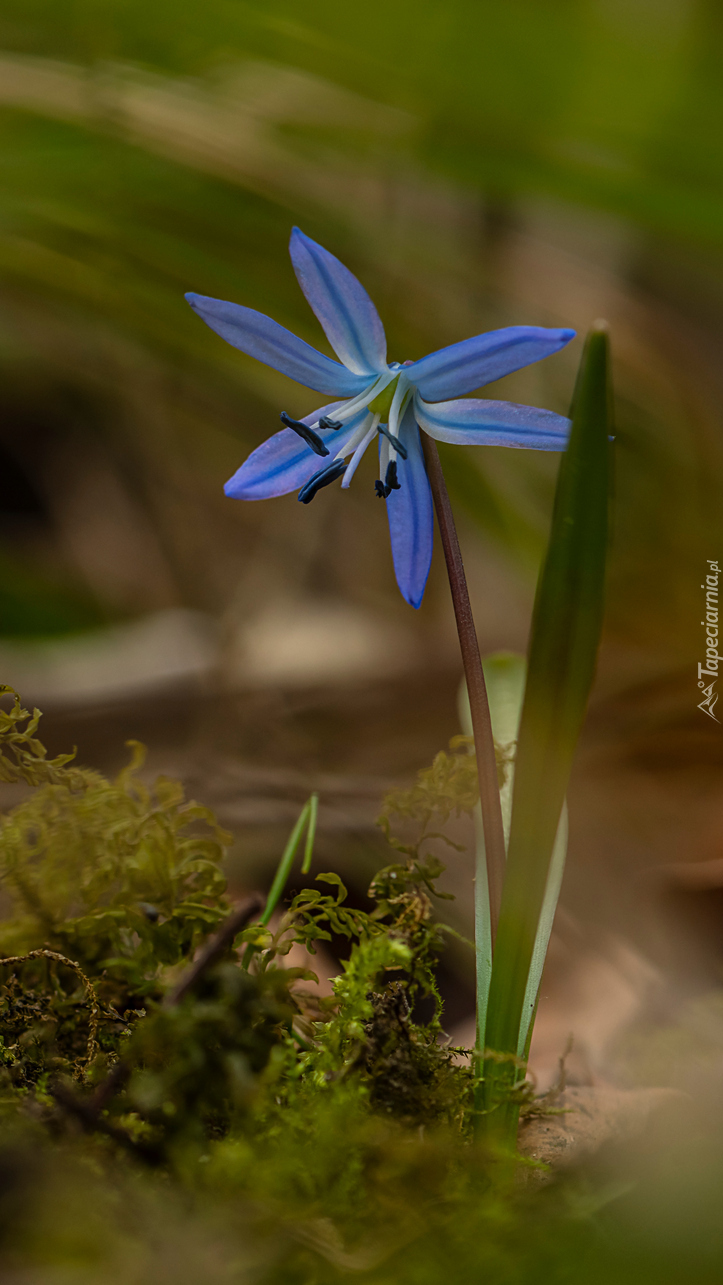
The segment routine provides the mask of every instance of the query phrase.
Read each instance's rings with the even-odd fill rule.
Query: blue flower
[[[333,400],[297,422],[282,412],[283,429],[257,448],[225,486],[227,496],[248,500],[278,496],[299,488],[299,499],[307,504],[321,488],[340,478],[347,488],[367,447],[378,438],[380,477],[375,486],[377,496],[386,499],[396,579],[404,598],[415,607],[420,606],[431,563],[433,536],[432,500],[421,447],[420,429],[439,441],[470,445],[484,444],[558,451],[565,449],[570,421],[549,411],[500,401],[456,398],[558,351],[574,337],[574,330],[515,326],[476,336],[409,363],[387,362],[385,332],[375,307],[362,285],[341,262],[295,227],[290,239],[290,254],[298,281],[340,362],[329,359],[265,315],[243,306],[191,293],[185,297],[201,318],[228,343]]]

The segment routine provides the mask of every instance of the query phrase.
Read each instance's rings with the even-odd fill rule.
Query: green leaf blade
[[[594,675],[603,615],[609,503],[611,405],[607,330],[597,325],[588,336],[575,391],[570,442],[560,466],[549,546],[539,581],[533,617],[526,688],[518,742],[507,870],[489,998],[486,1044],[499,1052],[517,1052],[521,1016],[549,869],[575,749]]]

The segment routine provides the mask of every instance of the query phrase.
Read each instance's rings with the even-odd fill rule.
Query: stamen
[[[396,460],[392,460],[388,463],[385,478],[385,485],[388,489],[388,494],[392,490],[402,489],[397,476],[397,467]]]
[[[312,476],[298,493],[298,500],[306,505],[311,501],[320,489],[330,484],[343,475],[346,470],[346,463],[342,460],[334,460],[332,463]]]
[[[298,434],[315,453],[322,457],[327,456],[331,453],[319,435],[312,429],[301,421],[294,420],[287,413],[283,412],[279,416],[284,425]]]
[[[391,432],[397,436],[399,427],[404,411],[413,391],[408,379],[404,374],[400,374],[394,393],[388,419],[388,425]]]
[[[342,421],[338,421],[333,419],[328,416],[322,416],[318,422],[318,427],[324,429],[339,430],[343,426]]]
[[[379,433],[383,434],[388,440],[401,457],[405,460],[407,459],[407,451],[397,436],[390,432],[388,426],[384,424],[379,424],[378,429]]]
[[[390,491],[381,480],[376,480],[374,484],[376,497],[386,499]]]
[[[362,414],[359,423],[343,446],[337,453],[335,458],[345,458],[352,455],[362,440],[367,436],[372,419],[368,412]]]
[[[378,437],[379,457],[379,473],[381,478],[385,477],[387,467],[391,457],[391,453],[392,449],[388,440],[383,434]]]

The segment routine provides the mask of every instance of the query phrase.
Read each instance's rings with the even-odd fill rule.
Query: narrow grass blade
[[[475,945],[476,999],[476,1029],[475,1048],[479,1054],[484,1048],[488,1001],[492,970],[492,938],[486,852],[481,807],[477,802],[473,815],[475,834],[474,933]],[[482,1074],[482,1063],[479,1058],[475,1065],[477,1076]]]
[[[307,827],[307,835],[302,873],[306,872],[311,861],[318,803],[318,796],[313,794],[304,806],[292,830],[278,865],[259,924],[264,926],[268,924],[283,894],[305,827]],[[254,944],[248,943],[242,959],[243,968],[248,969],[255,950]]]
[[[299,846],[304,829],[308,823],[311,810],[311,799],[305,805],[290,835],[278,866],[260,922],[263,926],[268,923],[283,893]]]
[[[593,329],[586,342],[575,392],[570,443],[560,465],[549,546],[539,580],[530,642],[528,674],[518,742],[507,869],[489,997],[486,1032],[486,1046],[503,1053],[517,1053],[526,994],[551,863],[574,751],[593,679],[602,622],[610,476],[610,424],[609,353],[607,331],[600,326]],[[490,1063],[485,1073],[488,1110],[494,1098],[495,1081],[509,1077],[510,1069],[504,1062]],[[516,1112],[504,1108],[506,1135],[516,1126]]]
[[[564,802],[553,849],[543,903],[536,935],[524,998],[518,1038],[517,1057],[526,1059],[531,1028],[536,1008],[541,978],[563,878],[568,842],[568,806]]]
[[[302,874],[307,874],[310,870],[313,853],[316,830],[318,810],[318,794],[313,793],[308,802],[308,823],[303,861],[301,869]]]

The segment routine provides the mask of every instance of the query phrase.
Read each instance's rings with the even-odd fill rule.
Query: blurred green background
[[[585,327],[602,315],[612,325],[618,428],[614,530],[607,623],[597,688],[578,766],[568,898],[576,911],[634,923],[639,912],[630,874],[657,862],[717,854],[723,822],[715,788],[723,761],[720,728],[696,708],[704,561],[723,556],[721,360],[723,329],[723,15],[713,0],[403,0],[138,3],[134,0],[5,0],[0,15],[0,406],[0,666],[5,677],[48,708],[51,741],[76,740],[86,761],[114,763],[125,734],[149,739],[152,764],[178,771],[241,832],[261,865],[311,784],[322,786],[324,833],[336,860],[353,851],[360,885],[372,861],[369,833],[382,787],[420,767],[456,728],[454,697],[459,674],[446,583],[437,560],[421,612],[404,605],[394,586],[383,507],[373,499],[371,460],[348,493],[330,488],[308,510],[293,497],[248,506],[223,499],[222,483],[277,425],[280,409],[301,415],[319,399],[223,344],[184,305],[186,289],[262,309],[324,351],[327,347],[294,279],[285,247],[295,222],[341,257],[367,285],[386,323],[391,357],[403,360],[492,327],[518,323],[576,326],[580,336],[564,353],[491,387],[488,394],[567,411]],[[443,457],[460,523],[482,649],[524,648],[537,566],[544,544],[558,459],[520,452],[446,449]]]

